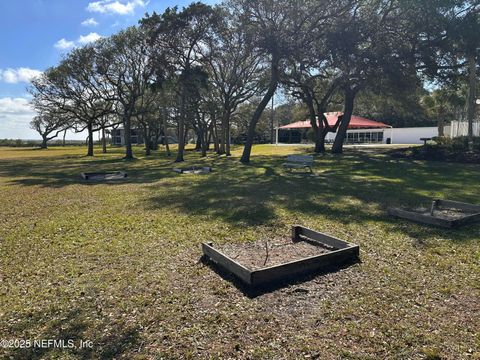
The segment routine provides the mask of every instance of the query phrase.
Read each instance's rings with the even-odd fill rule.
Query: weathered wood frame
[[[248,285],[254,287],[279,281],[299,275],[323,270],[335,266],[340,266],[353,263],[359,261],[359,246],[301,226],[292,226],[292,241],[296,242],[301,241],[305,238],[310,242],[317,243],[333,249],[331,252],[269,267],[267,267],[255,270],[251,270],[219,251],[210,243],[202,243],[202,249],[204,255],[222,268],[232,273],[243,282]]]
[[[120,180],[125,178],[127,177],[127,173],[122,171],[113,171],[111,172],[97,172],[81,173],[81,177],[85,180],[92,180],[89,178],[96,176],[102,176],[111,175],[118,176],[118,178],[101,180],[102,181]]]
[[[190,166],[192,167],[180,168],[173,168],[173,171],[179,174],[193,174],[196,172],[195,171],[199,170],[201,171],[200,174],[206,174],[212,172],[212,168],[207,166],[198,166],[200,167]]]
[[[430,215],[423,214],[416,212],[403,210],[398,208],[388,208],[388,214],[396,217],[413,221],[419,223],[438,226],[446,228],[455,228],[480,221],[480,205],[477,205],[447,200],[434,200],[432,203]],[[435,208],[454,209],[462,210],[471,212],[474,214],[469,214],[457,219],[446,219],[435,217],[433,214]]]

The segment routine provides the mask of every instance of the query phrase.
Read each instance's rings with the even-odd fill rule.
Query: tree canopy
[[[167,147],[171,137],[178,141],[177,161],[183,161],[186,143],[194,137],[204,157],[211,143],[218,154],[230,155],[232,134],[246,142],[241,161],[248,164],[253,145],[272,110],[267,107],[277,91],[283,92],[287,107],[278,107],[274,115],[279,116],[286,108],[309,119],[312,125],[316,152],[326,151],[325,138],[328,132],[336,132],[333,153],[341,152],[351,116],[355,112],[397,125],[438,124],[440,132],[445,122],[464,113],[471,127],[475,116],[480,22],[478,1],[460,0],[343,0],[332,2],[321,0],[227,0],[215,6],[195,2],[184,8],[168,8],[162,13],[146,14],[139,24],[89,45],[72,50],[58,65],[49,69],[33,82],[30,88],[32,103],[43,124],[58,117],[69,118],[68,127],[89,133],[89,155],[93,155],[93,133],[121,123],[125,130],[126,159],[133,158],[131,129],[142,130],[147,154],[160,143]],[[335,125],[327,123],[324,113],[334,110],[343,112]],[[265,129],[264,138],[272,138]]]

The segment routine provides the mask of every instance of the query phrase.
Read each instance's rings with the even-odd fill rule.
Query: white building
[[[345,144],[423,144],[425,139],[429,139],[438,136],[438,127],[421,127],[393,128],[386,124],[367,119],[353,115],[347,133]],[[293,123],[277,128],[277,143],[295,143],[308,142],[307,131],[312,128],[309,120]],[[444,131],[445,136],[453,138],[460,136],[466,136],[468,132],[468,124],[464,122],[453,121],[449,126],[445,126]],[[326,113],[328,124],[333,127],[341,113]],[[327,133],[326,140],[327,143],[332,143],[336,137],[336,133]],[[480,121],[474,124],[474,136],[480,136]]]
[[[425,142],[420,139],[425,139],[432,138],[438,136],[438,127],[411,127],[407,128],[392,128],[392,144],[422,144]]]

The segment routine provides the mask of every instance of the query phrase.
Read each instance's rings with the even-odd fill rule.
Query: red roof
[[[352,115],[348,128],[349,129],[356,129],[379,128],[389,128],[392,127],[383,123],[371,120],[358,116]],[[311,128],[310,119],[305,121],[300,121],[283,126],[278,129],[292,129]],[[331,113],[326,113],[325,115],[330,126],[334,126],[336,124],[338,117],[344,113],[338,112],[333,112]]]

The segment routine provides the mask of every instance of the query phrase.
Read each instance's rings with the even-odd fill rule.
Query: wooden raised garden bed
[[[410,220],[419,223],[438,226],[448,228],[455,228],[464,225],[480,221],[480,205],[471,204],[446,200],[437,200],[433,201],[430,209],[418,209],[415,211],[409,211],[397,208],[389,208],[388,213],[393,216],[400,218]]]
[[[209,167],[191,166],[192,167],[178,168],[174,168],[173,171],[180,174],[206,174],[211,172],[213,168]]]
[[[81,177],[85,180],[90,181],[104,181],[121,180],[126,178],[127,177],[127,173],[120,171],[116,172],[99,172],[81,173]]]
[[[292,226],[292,237],[263,242],[258,242],[235,245],[227,245],[221,248],[216,248],[210,243],[202,243],[203,255],[208,258],[222,268],[232,273],[243,282],[253,287],[292,278],[296,276],[323,270],[333,267],[337,267],[356,262],[359,258],[359,246],[344,241],[309,229],[301,226]]]

